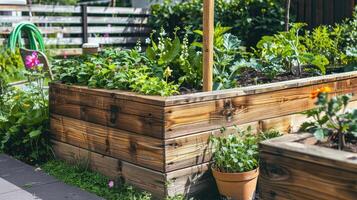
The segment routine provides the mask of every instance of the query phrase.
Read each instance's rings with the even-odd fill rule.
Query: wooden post
[[[88,17],[87,10],[87,5],[83,4],[85,5],[81,5],[81,11],[82,17],[81,15],[82,19],[82,44],[87,43],[88,41],[88,26],[87,15]]]
[[[203,3],[203,91],[211,91],[212,89],[213,81],[213,51],[214,29],[214,0],[204,0]]]

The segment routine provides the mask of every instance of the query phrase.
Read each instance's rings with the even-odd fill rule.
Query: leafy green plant
[[[149,60],[149,64],[154,71],[156,76],[162,78],[163,76],[163,71],[168,70],[172,70],[172,74],[171,79],[189,88],[201,88],[202,66],[202,53],[196,50],[196,46],[189,44],[188,40],[188,36],[189,28],[185,28],[186,32],[181,43],[181,40],[177,37],[176,32],[180,30],[179,28],[175,28],[174,37],[172,38],[168,36],[164,29],[162,29],[156,42],[153,38],[153,33],[148,41],[149,45],[146,50],[146,55]]]
[[[248,56],[250,54],[246,52],[244,47],[241,46],[241,41],[235,36],[227,32],[232,29],[229,27],[224,27],[219,24],[215,27],[214,36],[214,64],[213,75],[214,81],[213,90],[219,90],[224,89],[233,88],[238,86],[237,77],[242,70],[252,67],[252,65],[256,64],[255,60],[252,57],[249,61],[245,61]],[[200,30],[193,31],[198,35],[203,36],[203,32]],[[194,42],[193,45],[202,48],[202,43]]]
[[[250,171],[257,168],[259,163],[259,158],[258,143],[261,141],[282,135],[277,131],[271,130],[254,135],[250,127],[246,130],[242,131],[238,129],[236,134],[231,134],[227,136],[220,136],[214,137],[213,135],[210,139],[210,143],[212,147],[212,152],[214,152],[213,159],[213,167],[218,170],[222,172],[229,173],[233,173]]]
[[[327,141],[333,143],[337,144],[339,150],[343,149],[346,145],[346,136],[357,137],[357,110],[347,110],[348,104],[351,98],[351,95],[345,95],[334,97],[330,99],[328,97],[328,92],[332,91],[329,87],[324,87],[316,90],[312,92],[312,98],[317,98],[316,104],[316,108],[309,110],[303,113],[308,117],[313,118],[313,121],[303,123],[301,127],[301,131],[309,131],[313,133],[316,138],[320,141],[327,139]]]
[[[301,75],[303,66],[315,66],[319,70],[321,74],[326,74],[326,67],[329,63],[328,59],[322,54],[315,54],[309,51],[303,43],[304,38],[301,35],[301,30],[306,24],[296,23],[291,28],[288,32],[281,32],[272,36],[264,36],[259,42],[255,51],[259,58],[262,64],[260,69],[256,69],[267,75],[271,79],[272,79],[279,74],[288,73],[294,73],[294,68],[298,68],[295,74]],[[312,70],[315,68],[308,68],[304,70]]]
[[[49,135],[49,122],[48,99],[47,91],[43,89],[44,74],[42,72],[41,66],[37,66],[24,73],[28,78],[29,83],[22,89],[8,86],[5,92],[0,94],[0,149],[5,152],[29,163],[35,163],[44,161],[52,157],[52,153]]]
[[[87,85],[91,87],[100,88],[115,89],[130,90],[141,93],[151,95],[157,95],[168,96],[178,93],[178,85],[171,82],[162,75],[160,77],[156,76],[157,70],[148,66],[151,66],[150,62],[146,56],[141,53],[139,47],[129,50],[124,50],[108,49],[97,55],[85,55],[74,58],[59,60],[54,63],[54,70],[56,75],[56,79],[60,80],[64,83],[71,84]]]
[[[41,166],[44,171],[50,175],[54,176],[59,179],[66,183],[79,187],[87,191],[95,194],[108,200],[151,200],[151,195],[145,192],[140,192],[130,186],[117,184],[119,183],[113,180],[113,187],[109,187],[108,183],[112,180],[98,173],[90,171],[82,166],[80,165],[74,165],[68,164],[62,161],[52,160]]]
[[[333,65],[333,66],[344,65],[346,64],[346,56],[342,50],[338,48],[341,41],[342,30],[340,26],[330,27],[324,26],[320,26],[314,29],[313,29],[311,33],[307,31],[303,41],[306,46],[308,51],[316,55],[320,54],[325,56],[329,61],[330,66]]]
[[[11,50],[7,49],[4,49],[0,50],[0,95],[9,81],[10,82],[11,82],[25,79],[24,72],[24,67],[20,53],[18,48],[14,53]]]
[[[254,46],[259,39],[264,35],[270,35],[283,30],[284,16],[284,1],[268,0],[215,0],[215,21],[227,27],[232,27],[232,34],[237,36],[248,46]],[[185,35],[184,27],[191,25],[193,30],[202,30],[202,10],[203,0],[196,0],[184,1],[180,3],[174,3],[170,0],[166,0],[161,4],[156,4],[151,7],[151,14],[149,20],[150,26],[155,30],[159,30],[163,28],[169,33],[173,33],[176,27],[180,27],[181,31],[177,33],[180,39]],[[200,38],[194,35],[190,35],[189,40],[193,41]]]

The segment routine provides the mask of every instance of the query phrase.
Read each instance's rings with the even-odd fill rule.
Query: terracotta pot
[[[222,195],[229,199],[236,200],[252,200],[253,197],[256,189],[257,181],[259,173],[259,168],[255,169],[251,171],[239,173],[226,173],[220,172],[212,168],[212,172],[214,177],[216,181],[217,186],[220,193]]]

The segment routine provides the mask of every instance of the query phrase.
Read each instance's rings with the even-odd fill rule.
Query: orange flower
[[[327,87],[323,87],[319,90],[321,90],[321,93],[327,93],[332,92],[332,89],[330,87],[326,86]]]
[[[310,97],[312,99],[314,99],[320,95],[320,93],[327,93],[332,92],[332,89],[330,87],[326,86],[327,87],[323,87],[315,90],[311,92]]]

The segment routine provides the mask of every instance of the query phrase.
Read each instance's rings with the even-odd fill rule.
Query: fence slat
[[[142,40],[145,38],[141,37],[89,37],[88,40],[88,42],[92,43],[107,44],[134,44],[139,40],[143,41]]]
[[[133,8],[115,7],[99,7],[92,6],[88,7],[88,13],[91,14],[113,14],[138,15],[148,15],[150,14],[150,10],[149,9],[141,8]]]
[[[64,20],[63,16],[35,16],[31,17],[27,16],[1,16],[0,19],[0,23],[18,23],[24,21],[30,21],[34,23],[52,23],[67,24],[71,24],[75,23],[77,24],[81,23],[81,19],[80,17],[66,16]]]
[[[92,26],[88,27],[88,33],[118,34],[147,34],[150,32],[150,28],[146,27],[139,27],[113,26]],[[68,27],[38,27],[43,34],[54,34],[58,33],[67,34],[81,34],[82,32],[81,27],[70,26],[72,27],[66,26]],[[6,34],[4,35],[10,34],[11,30],[12,31],[13,27],[0,27],[0,34]]]
[[[147,24],[148,20],[148,18],[146,17],[114,17],[116,18],[110,17],[88,17],[88,23],[91,24],[144,24],[142,25]]]
[[[64,21],[64,16],[35,16],[31,17],[27,16],[1,16],[0,19],[0,23],[18,23],[24,21],[30,21],[34,23],[49,23],[70,24],[77,24],[81,23],[81,17],[66,16]],[[88,23],[93,24],[147,24],[148,19],[146,18],[148,17],[114,17],[116,18],[110,17],[88,17]]]
[[[134,15],[147,15],[151,14],[149,9],[141,8],[137,8],[115,7],[106,7],[92,6],[88,6],[88,14],[113,14]],[[80,6],[76,6],[54,5],[41,5],[35,4],[31,6],[31,11],[33,12],[50,13],[81,13],[81,9]],[[29,6],[9,5],[1,5],[0,7],[0,11],[19,11],[28,12],[30,11]]]
[[[80,6],[74,6],[54,5],[37,5],[35,4],[31,6],[31,11],[34,12],[54,13],[81,13]],[[5,5],[1,5],[0,7],[0,11],[18,11],[29,12],[30,10],[29,6],[23,6]]]

